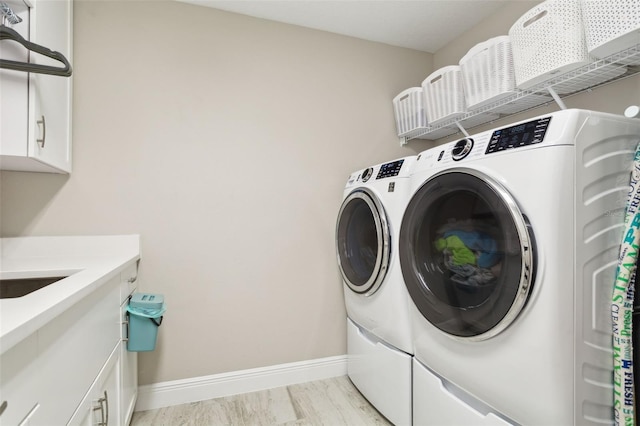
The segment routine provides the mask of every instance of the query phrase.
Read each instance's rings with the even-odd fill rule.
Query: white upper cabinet
[[[0,168],[4,170],[67,173],[71,172],[72,162],[71,135],[72,77],[68,77],[6,69],[0,69]],[[20,0],[5,0],[16,14],[22,18],[22,22],[14,25],[7,25],[29,41],[64,55],[72,65],[72,2],[68,0],[31,0],[28,4]],[[58,68],[65,67],[62,63],[46,56],[30,51],[18,43],[4,39],[0,44],[0,58],[52,66]]]

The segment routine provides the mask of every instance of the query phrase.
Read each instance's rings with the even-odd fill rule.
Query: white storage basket
[[[581,0],[582,14],[588,51],[592,55],[598,58],[603,58],[617,53],[636,45],[640,45],[640,0]],[[634,59],[633,64],[639,64],[638,63]]]
[[[507,35],[493,38],[478,44],[469,50],[467,54],[461,59],[459,64],[461,69],[467,110],[473,110],[511,95],[516,88],[511,42]]]
[[[425,95],[427,120],[432,126],[444,121],[463,115],[466,111],[461,69],[460,71],[460,66],[452,65],[440,69],[430,75],[423,81],[422,86]]]
[[[414,87],[405,90],[396,96],[393,100],[394,111],[398,136],[401,137],[408,136],[419,133],[426,130],[428,125],[424,107],[424,95],[422,87]]]
[[[512,44],[516,82],[518,88],[527,89],[552,77],[557,74],[568,72],[592,62],[587,50],[579,0],[547,0],[528,11],[509,29],[509,36]]]

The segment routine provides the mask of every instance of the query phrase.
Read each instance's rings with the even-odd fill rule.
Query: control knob
[[[368,168],[364,170],[361,177],[362,178],[362,182],[366,182],[369,180],[373,173],[373,168]]]
[[[454,146],[452,150],[452,158],[455,162],[463,159],[470,153],[474,143],[472,138],[465,138],[458,141]]]

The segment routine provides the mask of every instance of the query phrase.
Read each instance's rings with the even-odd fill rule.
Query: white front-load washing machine
[[[404,214],[399,239],[400,264],[411,301],[410,307],[415,346],[413,376],[413,419],[415,425],[468,425],[491,424],[552,425],[597,425],[613,423],[612,352],[611,298],[623,226],[623,216],[635,149],[640,140],[640,120],[582,110],[564,110],[482,133],[420,153],[412,175],[413,194]]]
[[[354,384],[379,412],[396,425],[411,425],[411,375],[413,346],[408,308],[409,298],[403,281],[398,258],[398,233],[404,210],[408,201],[411,169],[417,156],[410,156],[364,169],[351,174],[344,189],[343,202],[339,211],[336,228],[336,247],[339,269],[342,275],[347,317],[348,375]]]

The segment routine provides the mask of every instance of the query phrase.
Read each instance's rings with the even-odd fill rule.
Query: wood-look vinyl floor
[[[330,426],[347,425],[351,426],[392,425],[380,413],[375,410],[353,385],[347,376],[334,378],[243,394],[134,413],[131,426],[187,425],[192,426],[217,425],[247,426],[278,425],[325,425]]]

